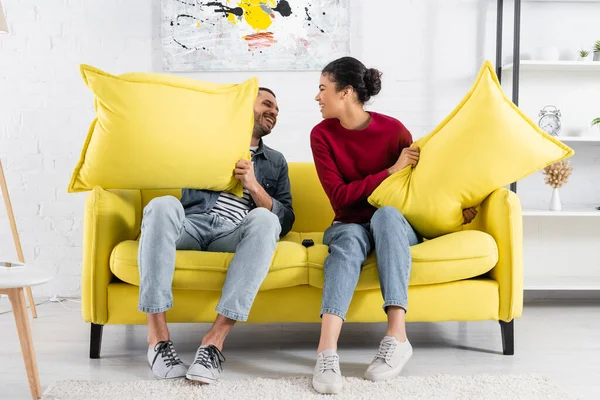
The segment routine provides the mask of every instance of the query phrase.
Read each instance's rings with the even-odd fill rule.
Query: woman
[[[366,378],[375,381],[385,380],[398,376],[413,353],[404,328],[407,307],[407,296],[411,265],[410,247],[420,242],[420,238],[400,212],[390,206],[377,210],[368,203],[367,199],[378,185],[391,175],[407,167],[415,167],[419,160],[419,149],[411,146],[413,137],[400,121],[389,116],[364,110],[364,104],[381,90],[381,73],[375,69],[368,69],[359,61],[348,56],[332,62],[323,69],[320,79],[319,92],[316,97],[324,120],[312,129],[311,146],[318,176],[335,212],[335,221],[325,232],[323,241],[330,249],[324,266],[325,274],[321,314],[322,322],[317,361],[313,377],[313,386],[319,393],[339,393],[343,387],[337,352],[337,341],[364,262],[371,250],[375,249],[384,308],[388,319],[388,328],[377,353],[365,373]],[[466,224],[477,215],[474,209],[463,210]]]

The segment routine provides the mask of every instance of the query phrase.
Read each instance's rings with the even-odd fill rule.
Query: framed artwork
[[[168,71],[231,71],[318,70],[331,60],[349,54],[350,19],[349,0],[233,0],[211,1],[189,0],[162,0],[162,18],[161,35],[164,69]]]

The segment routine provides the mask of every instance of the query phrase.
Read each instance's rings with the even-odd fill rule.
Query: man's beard
[[[253,137],[259,139],[271,133],[271,129],[267,129],[263,126],[263,122],[264,114],[262,115],[255,113],[253,133]]]

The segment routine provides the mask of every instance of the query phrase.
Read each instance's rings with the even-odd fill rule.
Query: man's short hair
[[[275,97],[276,99],[276,96],[274,92],[270,89],[265,87],[259,87],[259,91],[265,91],[269,93]]]

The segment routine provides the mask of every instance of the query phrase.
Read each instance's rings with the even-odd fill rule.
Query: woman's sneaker
[[[400,374],[404,366],[412,356],[413,350],[409,341],[401,342],[397,341],[394,337],[386,336],[381,342],[378,352],[370,365],[367,369],[365,374],[365,378],[374,381],[381,381],[393,378]]]
[[[187,367],[179,358],[175,350],[172,342],[169,340],[167,341],[160,341],[154,346],[148,348],[147,357],[151,368],[154,375],[160,378],[167,379],[180,378],[186,376]]]
[[[315,390],[322,394],[336,394],[342,391],[343,381],[339,365],[339,356],[334,350],[328,349],[318,354],[316,365],[314,371],[312,383]]]
[[[198,348],[194,361],[185,374],[186,378],[192,381],[208,384],[216,382],[223,371],[222,364],[226,359],[218,348],[213,345],[205,345]]]

